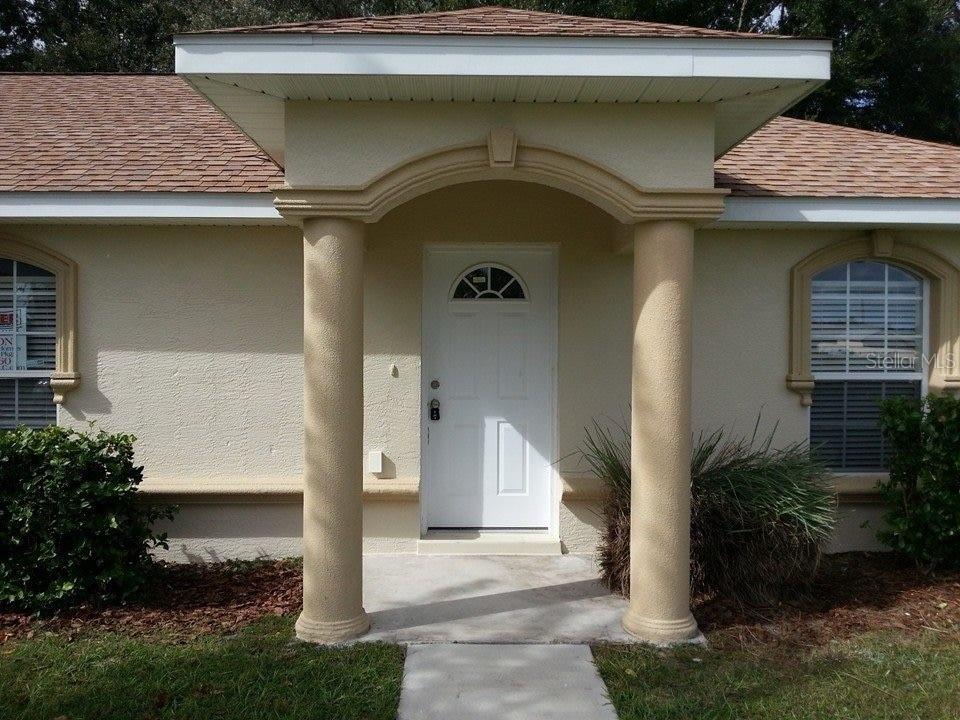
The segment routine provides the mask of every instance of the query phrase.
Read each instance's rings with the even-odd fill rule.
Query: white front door
[[[423,511],[426,528],[544,528],[550,525],[556,338],[556,255],[553,247],[515,248],[492,245],[463,248],[427,248],[425,252],[423,312]]]

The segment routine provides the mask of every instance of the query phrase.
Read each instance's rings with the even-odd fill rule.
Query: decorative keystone
[[[514,168],[516,163],[516,155],[518,140],[514,132],[508,128],[500,128],[490,131],[488,138],[488,150],[490,166],[496,168]]]

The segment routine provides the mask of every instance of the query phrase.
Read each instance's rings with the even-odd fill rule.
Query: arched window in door
[[[485,263],[473,266],[462,273],[452,286],[451,300],[526,300],[528,296],[521,278],[506,266],[490,263]]]

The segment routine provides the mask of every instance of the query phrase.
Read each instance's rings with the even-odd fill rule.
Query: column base
[[[343,621],[318,621],[310,619],[301,613],[295,625],[296,637],[302,641],[318,644],[334,644],[344,642],[364,635],[370,628],[370,620],[362,608],[360,613],[357,617]]]
[[[701,632],[692,614],[688,614],[685,618],[673,620],[664,620],[639,616],[630,607],[623,617],[622,624],[626,631],[643,642],[662,647],[666,647],[683,644],[702,644],[707,641]]]

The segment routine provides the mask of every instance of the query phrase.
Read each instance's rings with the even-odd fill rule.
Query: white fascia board
[[[827,198],[805,197],[780,198],[772,197],[727,197],[725,204],[725,211],[713,226],[721,228],[820,226],[833,226],[945,228],[960,227],[960,199],[918,198]]]
[[[790,80],[828,80],[832,42],[823,40],[764,39],[584,38],[407,36],[403,35],[214,34],[177,36],[174,41],[176,73],[190,75],[249,74],[360,76],[394,76],[622,77],[768,78]]]
[[[0,192],[0,222],[88,222],[142,224],[283,224],[282,218],[273,206],[273,193],[160,192],[40,192]]]

